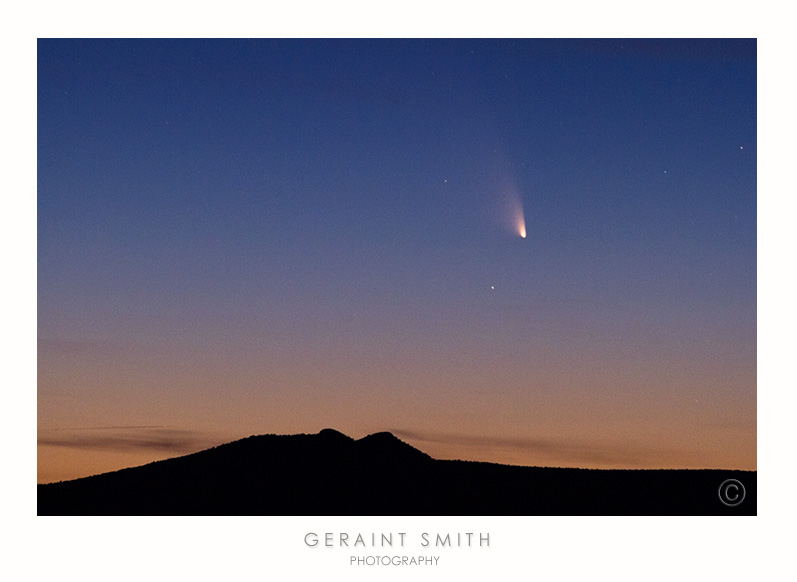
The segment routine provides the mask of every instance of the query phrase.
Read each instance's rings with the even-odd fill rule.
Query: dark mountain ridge
[[[39,515],[722,515],[756,515],[756,472],[724,470],[601,470],[524,467],[477,462],[436,460],[385,431],[356,440],[330,428],[315,434],[253,436],[188,455],[76,480],[37,486]],[[718,489],[726,479],[737,479],[745,488],[744,501],[733,508],[721,502]]]

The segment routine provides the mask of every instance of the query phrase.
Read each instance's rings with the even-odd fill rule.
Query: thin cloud
[[[685,451],[666,450],[626,443],[608,445],[589,443],[572,439],[524,438],[478,436],[457,434],[425,432],[393,428],[391,432],[397,436],[410,440],[464,447],[479,447],[487,450],[492,449],[525,453],[552,459],[556,465],[565,466],[605,465],[610,466],[631,466],[635,467],[660,466],[662,460],[676,457],[685,459]]]
[[[190,430],[170,429],[162,427],[91,427],[79,429],[52,429],[41,431],[37,443],[41,446],[47,446],[122,452],[153,451],[172,453],[183,453],[194,452],[218,444],[205,434]],[[104,435],[98,431],[105,431]]]

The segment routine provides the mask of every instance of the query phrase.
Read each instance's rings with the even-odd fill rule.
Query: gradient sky
[[[252,434],[314,432],[331,426],[356,438],[386,429],[435,457],[553,466],[756,468],[756,40],[38,40],[38,481],[43,482],[81,476],[182,454]],[[528,236],[517,234],[520,207]]]

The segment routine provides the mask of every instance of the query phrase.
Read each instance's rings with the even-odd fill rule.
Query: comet
[[[498,160],[496,171],[496,194],[495,217],[498,221],[502,229],[509,231],[512,235],[516,235],[526,240],[527,230],[522,195],[516,178],[508,163]]]
[[[516,225],[518,233],[521,238],[526,238],[526,230],[525,219],[523,213],[522,206],[519,205],[519,209],[516,216]]]
[[[523,206],[520,194],[515,186],[508,191],[511,207],[511,218],[514,228],[514,230],[520,237],[525,239],[527,234]]]

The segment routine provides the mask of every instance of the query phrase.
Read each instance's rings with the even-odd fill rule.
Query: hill
[[[76,480],[37,486],[38,515],[756,515],[756,475],[754,471],[714,470],[601,470],[523,467],[477,462],[435,460],[389,433],[378,433],[356,440],[329,428],[317,434],[253,436],[193,454]],[[744,501],[733,508],[720,502],[719,487],[727,479],[737,479],[745,488]]]

